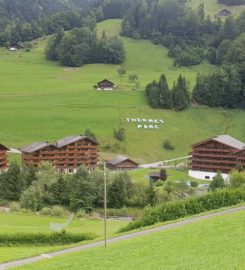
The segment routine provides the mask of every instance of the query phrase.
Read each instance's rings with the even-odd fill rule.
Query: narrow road
[[[131,233],[126,235],[119,236],[108,240],[108,243],[112,243],[132,238],[142,236],[153,233],[167,230],[169,229],[181,227],[185,225],[193,223],[198,221],[205,220],[215,217],[221,216],[227,214],[235,213],[241,211],[245,211],[245,205],[240,207],[234,208],[202,216],[192,218],[174,223],[161,226],[156,228],[148,229],[143,231]],[[62,255],[80,251],[83,250],[102,246],[104,245],[104,241],[97,242],[80,246],[66,249],[54,252],[49,254],[45,254],[25,259],[10,262],[6,263],[0,264],[0,270],[10,269],[10,268],[24,265],[29,264],[43,260],[48,259]]]

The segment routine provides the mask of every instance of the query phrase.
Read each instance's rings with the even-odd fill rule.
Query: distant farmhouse
[[[17,51],[25,49],[23,48],[25,47],[21,45],[16,43],[14,43],[10,45],[9,50],[12,51]]]
[[[107,162],[107,167],[112,170],[130,170],[137,169],[139,165],[138,163],[124,156],[119,155],[113,159]]]
[[[110,91],[115,90],[117,87],[114,83],[106,79],[104,80],[103,80],[97,83],[97,90]]]
[[[237,168],[237,166],[245,168],[245,143],[242,142],[228,135],[220,135],[197,143],[192,146],[192,150],[189,167],[189,176],[199,179],[208,180],[212,180],[219,170],[225,179],[228,179],[228,173],[232,170]]]
[[[37,167],[42,162],[47,161],[51,162],[53,166],[57,169],[57,171],[68,173],[74,173],[83,165],[92,168],[96,168],[98,161],[98,145],[95,141],[88,137],[84,136],[69,136],[58,141],[53,144],[46,142],[36,142],[22,149],[22,162],[23,166],[30,166]]]
[[[8,163],[7,152],[9,149],[5,146],[2,144],[0,144],[0,171],[6,170],[8,166]]]
[[[230,15],[231,13],[231,11],[224,9],[220,11],[216,14],[216,17],[225,17]]]

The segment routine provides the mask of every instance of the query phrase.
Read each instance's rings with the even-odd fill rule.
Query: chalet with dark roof
[[[242,142],[228,135],[219,135],[197,143],[192,146],[192,151],[190,154],[191,156],[189,166],[189,175],[195,178],[210,180],[216,175],[218,171],[222,173],[224,178],[228,180],[228,175],[230,171],[237,168],[237,166],[241,166],[245,168],[245,143]]]
[[[55,168],[59,171],[67,173],[74,173],[82,166],[86,166],[92,168],[96,167],[98,162],[98,144],[92,139],[86,136],[68,136],[54,143],[44,142],[37,142],[30,145],[22,149],[22,162],[24,166],[32,166],[37,167],[42,162],[48,161],[52,163]]]
[[[9,149],[5,146],[2,144],[0,144],[0,171],[6,170],[8,166],[8,159],[7,152]]]
[[[107,162],[107,167],[112,170],[130,170],[137,169],[139,165],[138,163],[132,160],[127,157],[119,155],[113,159]]]
[[[218,14],[215,15],[218,17],[225,17],[230,15],[231,13],[232,12],[226,9],[224,9],[220,11],[219,10]]]
[[[116,85],[112,82],[106,79],[103,80],[97,83],[97,90],[110,91],[114,90],[116,89]]]
[[[150,172],[149,175],[150,181],[155,182],[161,179],[159,178],[161,177],[160,174],[160,172]]]
[[[17,43],[13,43],[9,46],[9,50],[12,51],[17,51],[25,49],[23,48],[25,47]]]

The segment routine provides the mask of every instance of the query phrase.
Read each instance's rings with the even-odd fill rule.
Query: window
[[[207,180],[210,180],[210,176],[205,176],[206,181]]]

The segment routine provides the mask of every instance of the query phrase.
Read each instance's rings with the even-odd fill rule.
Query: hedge
[[[60,233],[46,233],[48,234],[42,233],[18,233],[14,234],[0,234],[0,247],[3,246],[12,246],[29,245],[33,246],[46,245],[64,245],[71,244],[94,239],[96,236],[92,234],[82,234]]]
[[[174,220],[188,216],[199,214],[208,211],[218,209],[223,207],[232,206],[240,203],[245,202],[245,190],[239,190],[223,189],[210,193],[200,196],[192,197],[184,200],[168,202],[154,207],[147,208],[144,213],[142,217],[138,220],[131,222],[125,227],[123,227],[119,232],[124,232],[136,229],[141,227],[148,226],[152,225],[159,222],[163,222],[167,221]]]

